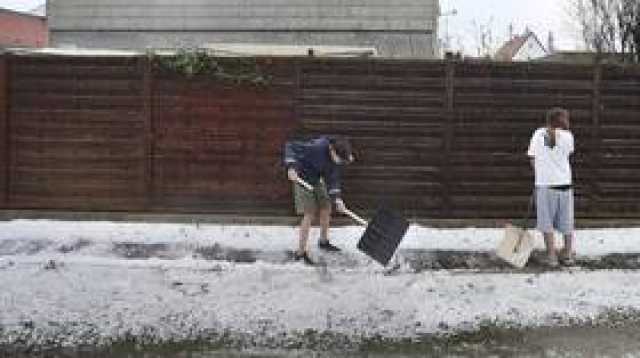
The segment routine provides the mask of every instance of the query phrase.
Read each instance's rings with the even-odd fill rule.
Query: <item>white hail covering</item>
[[[73,345],[85,342],[89,336],[105,343],[130,335],[152,334],[156,340],[185,339],[206,331],[233,332],[261,337],[279,337],[309,329],[358,337],[379,335],[394,338],[472,328],[488,320],[517,323],[526,326],[587,320],[616,307],[640,309],[640,273],[632,271],[574,271],[537,274],[479,274],[468,271],[432,271],[415,273],[405,270],[387,277],[383,269],[358,252],[355,245],[363,229],[354,227],[332,229],[331,238],[358,264],[351,267],[329,267],[327,272],[295,263],[264,261],[247,264],[205,260],[194,254],[197,248],[219,246],[278,253],[296,246],[296,229],[289,227],[117,223],[103,222],[11,221],[0,224],[0,344],[12,341],[7,332],[19,332],[26,324],[39,330],[32,340],[45,342],[52,337],[62,344]],[[401,246],[405,249],[493,250],[502,236],[499,229],[475,229],[443,230],[412,226]],[[614,252],[632,252],[638,250],[639,229],[581,230],[577,233],[579,254],[596,256]],[[128,259],[116,254],[113,247],[125,243],[164,244],[163,258]]]

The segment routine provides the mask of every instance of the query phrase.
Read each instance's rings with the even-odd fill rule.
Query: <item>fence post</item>
[[[446,87],[443,130],[444,128],[443,145],[443,152],[441,168],[443,202],[443,207],[441,214],[443,218],[451,218],[453,203],[451,197],[451,183],[452,179],[451,170],[451,155],[453,143],[455,114],[454,107],[455,68],[456,62],[451,58],[447,58],[445,68],[445,89]]]
[[[593,82],[592,115],[591,132],[591,141],[590,146],[591,150],[589,159],[590,165],[590,182],[588,186],[590,191],[589,200],[589,208],[591,213],[594,214],[598,212],[598,203],[600,195],[599,176],[598,171],[599,173],[601,155],[600,146],[600,114],[602,109],[601,96],[602,64],[599,62],[594,65]]]
[[[294,99],[293,104],[294,102],[293,112],[294,120],[297,126],[296,130],[298,130],[302,127],[301,125],[300,106],[302,106],[301,100],[302,92],[302,64],[300,59],[293,60],[294,69],[293,73],[294,77],[294,84],[293,93]]]
[[[153,120],[153,84],[151,59],[145,56],[141,58],[143,75],[143,90],[142,94],[143,98],[143,112],[145,133],[144,134],[145,155],[144,162],[144,181],[145,209],[150,210],[155,204],[154,175],[155,137],[155,130]]]
[[[10,149],[9,120],[9,80],[10,76],[9,69],[10,63],[8,54],[1,54],[0,57],[0,160],[0,208],[7,208],[9,203],[9,191]]]

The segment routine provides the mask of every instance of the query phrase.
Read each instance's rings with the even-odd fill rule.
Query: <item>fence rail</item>
[[[531,189],[532,175],[525,153],[530,133],[543,123],[544,110],[556,105],[570,109],[578,148],[574,159],[578,218],[640,219],[640,90],[640,67],[634,66],[388,60],[366,59],[259,59],[260,67],[273,74],[273,83],[266,88],[224,85],[208,78],[186,78],[156,71],[145,57],[109,58],[3,55],[0,64],[0,209],[29,209],[224,214],[280,216],[292,214],[290,189],[280,166],[281,148],[287,138],[340,133],[351,137],[357,150],[358,163],[347,169],[344,184],[347,200],[360,208],[373,209],[381,203],[403,210],[409,218],[432,219],[513,218],[525,209]]]

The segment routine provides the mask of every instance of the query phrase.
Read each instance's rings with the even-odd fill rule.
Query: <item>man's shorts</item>
[[[298,184],[294,184],[294,192],[295,210],[298,215],[303,215],[307,211],[316,211],[320,209],[331,208],[331,200],[324,182],[321,178],[314,187],[314,191],[312,193]]]
[[[574,230],[574,193],[573,189],[562,190],[545,187],[536,187],[536,194],[537,222],[537,229],[544,233],[553,233],[554,229],[563,234],[571,234]]]

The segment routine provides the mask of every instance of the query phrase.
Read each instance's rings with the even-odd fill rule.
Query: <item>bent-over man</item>
[[[299,215],[303,215],[299,232],[299,247],[296,253],[296,260],[303,259],[306,264],[315,264],[309,257],[307,249],[308,238],[313,219],[318,215],[321,229],[318,245],[320,249],[328,251],[340,251],[340,249],[330,243],[328,235],[333,203],[339,213],[347,209],[341,197],[341,181],[342,167],[354,161],[351,144],[347,138],[323,136],[306,142],[294,141],[286,143],[284,160],[287,171],[288,179],[294,182],[294,195],[296,210]],[[313,192],[296,183],[299,178],[313,186]]]

